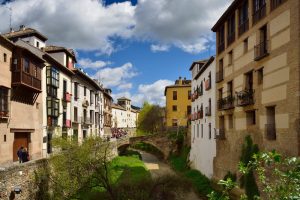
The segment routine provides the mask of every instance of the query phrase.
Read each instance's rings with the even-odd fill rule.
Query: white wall
[[[39,47],[40,49],[45,47],[46,45],[47,44],[36,37],[34,36],[30,36],[32,37],[27,37],[22,39],[22,40],[27,42],[32,45],[32,46],[37,47],[37,42],[39,42]]]
[[[120,128],[127,128],[127,111],[125,110],[120,109],[116,108],[112,108],[112,127],[115,128],[115,127]]]
[[[216,154],[215,127],[215,117],[216,101],[215,94],[216,90],[215,79],[215,61],[213,61],[207,69],[201,74],[197,80],[192,79],[192,88],[195,88],[200,85],[201,81],[203,82],[203,95],[199,97],[192,103],[192,114],[197,108],[197,104],[199,109],[201,108],[201,104],[203,104],[203,119],[195,120],[191,122],[191,145],[190,160],[192,163],[192,167],[200,171],[205,175],[210,178],[212,177],[213,173],[213,159]],[[211,75],[211,89],[205,92],[205,88],[204,79],[207,80],[210,71]],[[211,116],[205,116],[205,107],[208,107],[209,98],[211,98]],[[209,138],[209,123],[211,123],[211,138]],[[203,126],[203,133],[201,130],[201,126]]]

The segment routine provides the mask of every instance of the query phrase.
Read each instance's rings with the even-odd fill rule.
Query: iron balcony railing
[[[241,22],[238,28],[238,32],[239,36],[240,36],[247,31],[248,31],[249,27],[249,19],[244,20],[246,21]]]
[[[235,100],[234,96],[228,96],[224,98],[218,100],[218,109],[221,110],[225,110],[234,108],[234,100]]]
[[[216,134],[215,138],[219,140],[225,140],[226,139],[225,134],[225,129],[219,129],[218,133]]]
[[[275,9],[283,3],[287,1],[288,0],[271,0],[271,11]]]
[[[268,55],[269,54],[268,51],[268,40],[265,40],[263,41],[257,45],[256,44],[254,54],[254,59],[255,61],[259,60],[264,57]]]
[[[223,79],[223,69],[222,69],[217,72],[216,73],[216,83],[218,83],[222,81]]]
[[[266,16],[266,4],[262,5],[259,9],[258,7],[258,10],[254,11],[253,18],[253,25],[257,23],[259,21]]]
[[[244,90],[236,93],[237,101],[237,106],[245,106],[254,104],[254,90]]]
[[[275,123],[271,123],[269,124],[265,124],[265,130],[266,138],[269,140],[276,140],[276,128]]]

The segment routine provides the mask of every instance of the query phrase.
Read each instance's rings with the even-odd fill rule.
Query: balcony
[[[70,93],[66,92],[65,91],[63,100],[66,102],[71,102],[71,97],[72,95]]]
[[[63,121],[63,127],[67,128],[71,128],[71,120],[66,119],[66,120]]]
[[[210,88],[211,90],[211,79],[207,79],[205,82],[205,89],[207,92]]]
[[[218,48],[218,52],[219,54],[224,51],[225,47],[225,43],[223,42],[219,44]]]
[[[210,107],[206,107],[205,110],[205,116],[211,116],[211,107],[209,106]]]
[[[240,36],[247,31],[248,31],[249,27],[249,19],[244,20],[246,21],[241,22],[238,28],[238,32],[239,36]]]
[[[5,118],[9,118],[9,111],[7,110],[0,110],[0,118],[5,119]]]
[[[216,139],[221,140],[225,140],[226,139],[225,136],[225,129],[219,129],[218,133],[216,135]]]
[[[23,71],[16,71],[12,72],[12,85],[23,85],[28,87],[32,89],[37,92],[41,92],[41,80]]]
[[[287,1],[288,0],[271,0],[271,11],[272,11],[278,7],[283,3]]]
[[[259,9],[254,12],[253,17],[253,25],[257,23],[259,21],[266,16],[266,4],[262,5]]]
[[[198,111],[198,119],[203,119],[203,110],[202,109]]]
[[[242,90],[244,91],[237,92],[236,97],[237,95],[237,106],[245,106],[254,104],[254,90]]]
[[[223,69],[219,70],[221,71],[216,72],[216,83],[218,83],[222,81],[223,79]]]
[[[231,34],[230,32],[227,38],[227,46],[228,46],[234,42],[235,40],[235,32],[232,32]]]
[[[269,140],[276,140],[276,128],[275,123],[271,123],[269,124],[265,124],[265,130],[266,138]]]
[[[257,61],[261,59],[269,54],[268,51],[268,41],[266,40],[264,41],[263,41],[259,44],[255,46],[254,56],[254,60]]]
[[[221,110],[226,110],[234,108],[234,98],[233,96],[230,96],[223,98],[219,100],[218,101],[218,109]]]
[[[92,120],[88,117],[81,117],[81,124],[86,125],[88,125],[92,124],[91,121]]]

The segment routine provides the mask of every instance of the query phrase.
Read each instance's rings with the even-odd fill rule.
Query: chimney
[[[10,28],[10,33],[13,33],[14,32],[13,28]]]
[[[179,85],[182,85],[182,78],[183,77],[179,76]]]
[[[23,31],[25,30],[25,25],[20,25],[20,29],[18,30]]]

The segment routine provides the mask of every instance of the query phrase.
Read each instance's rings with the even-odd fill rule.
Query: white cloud
[[[93,62],[91,59],[85,58],[84,59],[80,59],[78,62],[78,63],[81,68],[88,69],[96,69],[94,70],[105,67],[106,66],[111,64],[111,62],[107,61],[107,62],[99,60]]]
[[[120,84],[117,88],[119,90],[128,90],[132,88],[132,83],[122,83],[124,84]]]
[[[98,71],[97,72],[93,77],[99,80],[103,83],[105,87],[114,87],[128,82],[128,80],[138,75],[138,74],[131,63],[125,63],[125,64],[119,67],[111,68],[105,68]]]
[[[6,32],[9,28],[9,11],[6,7],[11,6],[13,10],[13,26],[17,27],[22,24],[35,28],[48,37],[50,43],[83,50],[95,50],[99,52],[109,54],[114,51],[114,42],[109,38],[114,37],[128,38],[132,36],[132,28],[135,24],[134,15],[135,6],[132,6],[130,2],[114,3],[107,7],[104,7],[101,0],[16,0],[0,6],[0,32]]]
[[[189,53],[198,53],[206,49],[208,44],[207,38],[212,37],[211,28],[224,11],[229,4],[229,1],[213,0],[140,0],[135,11],[135,21],[136,19],[135,35],[144,39],[167,45],[169,44],[180,48]]]
[[[168,51],[169,51],[170,46],[168,45],[156,45],[152,44],[150,47],[151,51],[154,52],[158,52],[163,51],[161,52]]]

